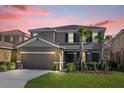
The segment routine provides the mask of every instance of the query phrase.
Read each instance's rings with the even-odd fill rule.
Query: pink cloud
[[[73,23],[73,20],[76,18],[72,16],[67,15],[69,16],[66,16],[58,18],[46,18],[48,19],[40,18],[22,18],[18,19],[18,22],[21,22],[25,24],[23,25],[13,25],[13,23],[10,25],[4,25],[0,26],[0,30],[10,30],[17,29],[21,30],[25,32],[28,32],[28,29],[39,28],[49,26],[47,27],[52,26],[54,26],[65,25]]]
[[[10,6],[4,6],[6,7],[1,10],[0,11],[4,12],[5,14],[5,12],[11,14],[20,15],[18,16],[25,15],[30,15],[28,16],[33,15],[51,15],[52,13],[50,11],[46,10],[41,10],[43,9],[39,10],[33,9],[33,6],[26,5],[28,6],[24,5],[11,5],[13,6],[9,5]],[[16,10],[16,14],[15,12]]]
[[[120,30],[124,28],[124,17],[121,17],[114,19],[108,22],[107,22],[104,24],[99,25],[99,26],[103,26],[107,28],[106,33],[104,34],[108,35],[108,34],[112,35],[117,34]]]
[[[6,5],[4,6],[5,8],[8,7],[6,8],[16,9],[24,11],[26,11],[33,6],[29,5]]]
[[[1,15],[0,16],[0,20],[17,20],[21,18],[22,17],[11,15],[3,15],[5,16]]]

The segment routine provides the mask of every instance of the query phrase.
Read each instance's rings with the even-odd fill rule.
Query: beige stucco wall
[[[124,51],[121,49],[124,49],[124,32],[120,33],[113,41],[112,48],[112,59],[113,57],[112,61],[116,63],[119,63],[121,67],[123,67],[124,69]],[[120,64],[119,62],[120,60]]]
[[[124,48],[124,42],[123,44],[124,40],[124,33],[122,33],[113,41],[112,50],[113,53],[121,51],[122,48]]]
[[[11,60],[11,56],[12,50],[4,49],[0,49],[0,62],[4,61],[5,62],[10,62]]]

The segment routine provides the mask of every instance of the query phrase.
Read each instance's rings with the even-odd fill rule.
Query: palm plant
[[[80,56],[79,57],[80,61],[80,65],[81,71],[84,64],[84,68],[87,72],[87,67],[84,61],[83,60],[83,55],[82,57],[84,50],[84,41],[86,41],[86,39],[90,37],[92,32],[91,31],[90,29],[86,27],[81,27],[83,28],[79,28],[78,33],[78,35],[80,43]]]

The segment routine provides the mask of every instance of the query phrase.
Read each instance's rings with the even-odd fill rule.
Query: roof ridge
[[[49,27],[46,27],[34,29],[29,29],[29,32],[33,30],[49,30],[60,29],[76,29],[82,27],[97,28],[102,28],[106,29],[106,27],[93,26],[80,25],[64,25],[62,26]],[[69,27],[70,27],[71,28],[69,28]]]
[[[18,29],[13,29],[15,30],[8,30],[0,31],[0,33],[5,33],[9,32],[16,31],[23,33],[26,35],[29,35],[30,37],[30,34],[24,32]]]

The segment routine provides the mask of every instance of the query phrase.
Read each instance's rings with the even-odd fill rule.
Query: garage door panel
[[[54,60],[52,59],[54,59],[54,55],[52,54],[22,54],[22,62],[24,66],[24,68],[35,69],[53,69],[53,64]]]

